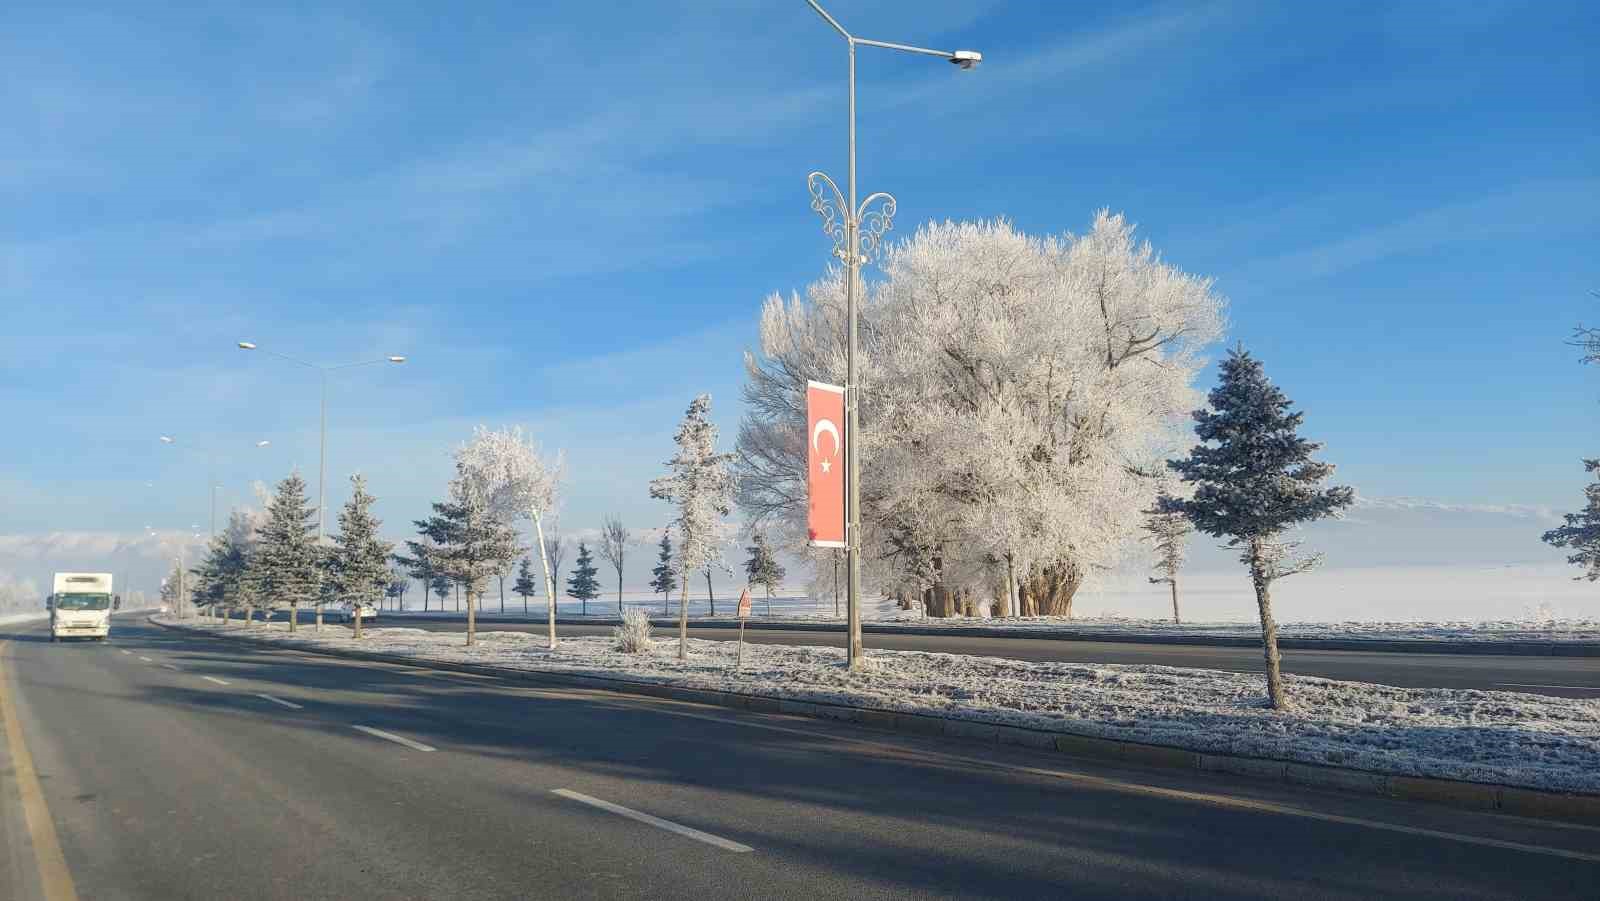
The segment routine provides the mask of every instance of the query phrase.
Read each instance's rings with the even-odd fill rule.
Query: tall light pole
[[[324,537],[325,509],[325,488],[327,387],[329,374],[335,371],[355,367],[382,363],[403,364],[408,359],[401,355],[390,355],[386,357],[334,365],[322,365],[309,362],[278,352],[264,348],[251,341],[238,341],[237,347],[244,350],[259,351],[302,366],[318,371],[320,375],[321,390],[319,454],[319,495],[317,511],[317,536],[319,545]]]
[[[210,515],[209,530],[211,539],[215,537],[215,520],[216,490],[219,486],[216,479],[215,466],[215,451],[214,447],[207,450],[208,466],[208,485],[210,508]],[[161,443],[168,445],[174,445],[178,443],[175,437],[164,434],[159,436]],[[254,448],[264,448],[269,446],[271,442],[267,440],[259,440],[253,443]]]
[[[849,108],[848,139],[848,199],[828,175],[815,170],[807,178],[813,208],[823,220],[823,230],[834,240],[835,254],[845,262],[848,329],[846,387],[846,512],[848,667],[856,670],[863,661],[860,610],[860,552],[861,548],[859,464],[857,435],[860,399],[857,371],[858,335],[857,283],[860,264],[866,260],[861,250],[874,251],[880,246],[883,234],[891,228],[897,205],[893,195],[877,192],[857,204],[855,65],[857,45],[868,46],[942,58],[964,70],[974,69],[982,60],[982,54],[971,50],[945,51],[854,37],[815,0],[806,2],[847,41]]]

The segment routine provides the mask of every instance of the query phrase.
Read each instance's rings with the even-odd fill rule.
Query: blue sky
[[[830,259],[803,182],[814,167],[844,176],[844,45],[801,1],[674,4],[383,4],[237,9],[224,5],[6,3],[0,22],[0,402],[11,439],[0,444],[0,533],[204,526],[207,448],[215,448],[224,504],[295,466],[315,479],[317,382],[309,372],[233,347],[240,338],[328,364],[401,353],[412,362],[346,371],[330,388],[330,503],[352,470],[366,471],[395,532],[442,492],[450,449],[478,423],[526,425],[572,459],[567,526],[590,527],[609,509],[644,527],[668,516],[646,493],[688,399],[709,389],[731,442],[742,364],[762,298],[813,280]],[[861,186],[898,195],[897,235],[929,219],[1007,216],[1034,233],[1084,229],[1100,206],[1126,213],[1170,262],[1213,278],[1230,303],[1230,341],[1242,339],[1307,414],[1307,430],[1362,494],[1576,507],[1600,411],[1600,370],[1582,368],[1562,339],[1578,320],[1600,321],[1600,142],[1597,8],[1590,2],[1078,4],[833,0],[832,11],[861,36],[985,52],[980,70],[863,48],[859,62]]]

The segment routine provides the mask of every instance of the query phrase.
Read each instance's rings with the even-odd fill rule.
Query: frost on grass
[[[1295,707],[1276,713],[1261,704],[1262,679],[1260,675],[1145,665],[1046,663],[936,653],[868,651],[869,671],[855,674],[846,669],[841,648],[745,645],[744,672],[736,672],[734,643],[690,638],[690,659],[678,661],[673,649],[623,653],[611,637],[567,638],[553,651],[529,633],[485,632],[475,647],[462,646],[458,635],[411,629],[366,628],[363,650],[537,671],[648,682],[910,713],[932,714],[989,723],[1172,746],[1193,750],[1350,767],[1388,774],[1415,775],[1600,794],[1600,700],[1459,689],[1414,689],[1286,675]],[[350,647],[348,628],[289,636],[281,623],[251,629],[252,635],[309,646]],[[245,631],[237,625],[200,627],[235,634]]]
[[[621,624],[613,630],[612,636],[615,642],[615,649],[624,653],[636,654],[648,651],[651,646],[651,622],[648,614],[636,607],[624,613]]]

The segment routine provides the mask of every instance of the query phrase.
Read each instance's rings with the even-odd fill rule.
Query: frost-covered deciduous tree
[[[497,571],[501,561],[514,554],[515,534],[511,526],[491,510],[488,486],[463,464],[458,463],[457,477],[450,482],[450,500],[432,504],[434,514],[427,519],[415,521],[418,529],[437,545],[436,562],[441,572],[463,588],[467,599],[467,646],[475,643],[475,612],[484,592],[487,579]]]
[[[691,402],[675,437],[678,450],[667,463],[668,473],[651,481],[650,497],[671,503],[678,509],[673,524],[678,533],[678,567],[682,581],[679,609],[679,659],[687,659],[687,604],[689,575],[719,559],[723,518],[729,516],[734,488],[731,467],[733,455],[716,451],[717,429],[710,419],[711,395],[702,393]]]
[[[315,514],[307,502],[305,481],[296,472],[279,483],[266,511],[265,521],[261,524],[255,564],[251,569],[256,594],[270,604],[283,604],[289,608],[290,632],[296,631],[299,605],[315,601],[321,590],[321,549],[317,546],[312,521]]]
[[[1161,460],[1179,448],[1184,414],[1197,404],[1192,380],[1203,362],[1199,352],[1221,334],[1223,305],[1207,281],[1163,262],[1122,217],[1101,212],[1087,234],[1042,239],[1023,235],[1005,221],[930,224],[884,253],[884,279],[873,286],[862,307],[861,434],[854,437],[861,457],[864,569],[885,590],[907,584],[945,596],[949,589],[988,585],[1000,561],[1009,575],[1002,611],[1070,616],[1073,597],[1090,573],[1112,566],[1137,539]],[[769,299],[762,313],[760,355],[747,355],[746,416],[739,439],[739,502],[753,524],[787,538],[803,534],[805,511],[805,385],[808,380],[838,382],[844,369],[842,284],[834,272],[799,299]]]
[[[619,615],[623,614],[623,579],[625,555],[629,541],[628,533],[619,516],[609,515],[603,519],[599,549],[600,556],[608,562],[615,569],[617,576],[617,602]]]
[[[339,533],[334,536],[332,573],[335,591],[340,600],[355,606],[358,612],[354,617],[354,638],[361,638],[362,620],[359,611],[361,605],[370,604],[376,607],[385,595],[391,580],[389,561],[394,545],[378,537],[381,524],[371,510],[375,498],[367,491],[364,477],[358,474],[351,477],[352,492],[338,517]]]
[[[509,525],[517,519],[529,519],[534,527],[534,546],[540,551],[547,599],[547,635],[550,648],[556,646],[556,577],[559,573],[559,560],[552,561],[543,523],[556,514],[564,468],[563,455],[558,452],[554,458],[546,460],[538,446],[518,427],[494,431],[479,425],[472,439],[456,453],[458,467],[486,491],[490,508],[496,517]]]
[[[1187,458],[1167,463],[1194,490],[1191,499],[1163,497],[1157,506],[1162,512],[1183,514],[1203,533],[1228,539],[1228,546],[1239,549],[1255,590],[1263,636],[1270,705],[1281,710],[1287,703],[1282,684],[1275,622],[1272,615],[1270,589],[1275,580],[1316,567],[1322,555],[1298,556],[1299,541],[1284,540],[1285,531],[1300,524],[1337,515],[1354,501],[1351,487],[1322,487],[1335,468],[1311,457],[1321,446],[1297,435],[1304,415],[1291,411],[1291,401],[1267,379],[1260,362],[1239,348],[1221,363],[1219,384],[1208,396],[1210,408],[1194,411],[1195,433],[1203,443],[1192,448]]]
[[[1180,623],[1178,592],[1178,577],[1185,561],[1188,537],[1194,530],[1193,526],[1182,513],[1162,512],[1159,506],[1162,498],[1158,498],[1156,508],[1148,512],[1144,528],[1157,553],[1157,561],[1153,569],[1160,575],[1148,578],[1151,584],[1166,584],[1170,587],[1174,624]]]
[[[1600,580],[1600,459],[1585,459],[1584,465],[1587,472],[1596,474],[1596,480],[1585,487],[1586,505],[1581,512],[1564,514],[1564,525],[1544,533],[1541,540],[1555,547],[1568,548],[1573,552],[1567,557],[1567,562],[1584,568],[1584,573],[1576,578],[1591,581]]]
[[[388,581],[385,591],[386,596],[392,600],[395,609],[404,611],[404,599],[410,585],[410,575],[406,570],[396,563],[391,562],[389,572]]]
[[[658,562],[652,570],[652,578],[651,587],[653,591],[662,594],[664,601],[664,613],[671,613],[667,605],[670,601],[670,594],[676,586],[677,573],[674,561],[674,552],[670,537],[670,530],[663,529],[658,548]]]

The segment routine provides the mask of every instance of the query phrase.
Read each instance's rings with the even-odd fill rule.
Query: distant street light
[[[215,522],[216,490],[218,486],[215,473],[215,448],[208,448],[207,452],[208,466],[208,488],[210,503],[210,537],[215,538]],[[163,434],[158,437],[163,444],[172,445],[178,444],[173,436]],[[254,442],[253,447],[262,448],[270,446],[270,440],[261,440]],[[147,487],[153,487],[153,482],[146,482]]]
[[[317,535],[319,544],[324,535],[325,507],[326,434],[327,416],[327,386],[329,372],[360,366],[383,363],[404,364],[408,357],[401,355],[390,355],[383,358],[358,361],[328,366],[308,362],[273,350],[261,348],[253,341],[240,341],[236,343],[239,349],[253,351],[257,350],[301,366],[317,370],[321,377],[321,401],[319,451],[319,495],[317,511]]]
[[[857,374],[858,337],[857,282],[864,244],[869,252],[877,249],[896,212],[896,199],[888,193],[874,193],[857,205],[855,65],[857,44],[943,58],[965,70],[971,70],[983,60],[980,52],[968,50],[944,51],[854,37],[815,0],[806,2],[847,41],[849,108],[848,143],[848,199],[829,176],[817,170],[807,177],[813,208],[823,219],[823,229],[835,243],[835,253],[845,264],[848,326],[846,388],[846,515],[848,667],[855,670],[863,660],[860,612],[860,550],[861,546],[859,465],[857,436],[860,395]],[[876,201],[882,206],[869,212]]]

